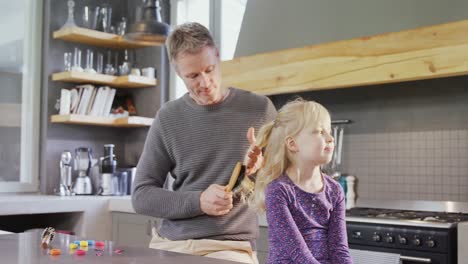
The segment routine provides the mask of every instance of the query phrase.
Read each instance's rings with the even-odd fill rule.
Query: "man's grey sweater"
[[[200,207],[200,194],[212,184],[227,185],[236,162],[243,160],[249,145],[246,135],[249,127],[254,127],[257,131],[264,123],[273,119],[276,115],[276,109],[267,97],[231,87],[228,96],[220,103],[204,106],[196,104],[187,94],[176,100],[167,103],[159,110],[147,136],[142,155],[138,164],[132,199],[134,209],[138,213],[163,219],[159,232],[161,236],[174,240],[199,239],[234,240],[254,241],[258,235],[258,224],[255,212],[246,205],[234,199],[234,208],[225,216],[209,216],[203,213]],[[175,180],[171,191],[162,188],[169,172]]]

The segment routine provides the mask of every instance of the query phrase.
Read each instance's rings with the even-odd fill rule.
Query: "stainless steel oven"
[[[347,212],[347,226],[348,242],[351,249],[373,252],[380,252],[391,253],[399,255],[400,263],[405,264],[433,263],[434,264],[457,264],[457,222],[468,220],[468,215],[464,214],[457,214],[426,212],[361,208],[354,208]]]

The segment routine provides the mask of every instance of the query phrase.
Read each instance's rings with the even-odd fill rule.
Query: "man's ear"
[[[294,152],[298,152],[299,150],[297,144],[293,138],[291,137],[287,137],[285,140],[286,146],[289,151]]]

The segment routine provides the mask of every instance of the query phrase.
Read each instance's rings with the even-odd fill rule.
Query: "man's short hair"
[[[207,28],[199,23],[195,22],[189,22],[176,26],[167,38],[166,41],[166,47],[171,61],[175,60],[179,54],[187,52],[190,53],[195,53],[206,46],[215,47],[215,43],[211,34]]]

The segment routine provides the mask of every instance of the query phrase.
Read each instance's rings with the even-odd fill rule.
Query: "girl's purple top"
[[[269,251],[267,263],[330,263],[335,264],[352,263],[347,241],[344,194],[340,185],[329,176],[323,174],[324,186],[323,191],[316,193],[309,193],[299,188],[287,175],[285,173],[266,187],[266,213],[268,225]]]

